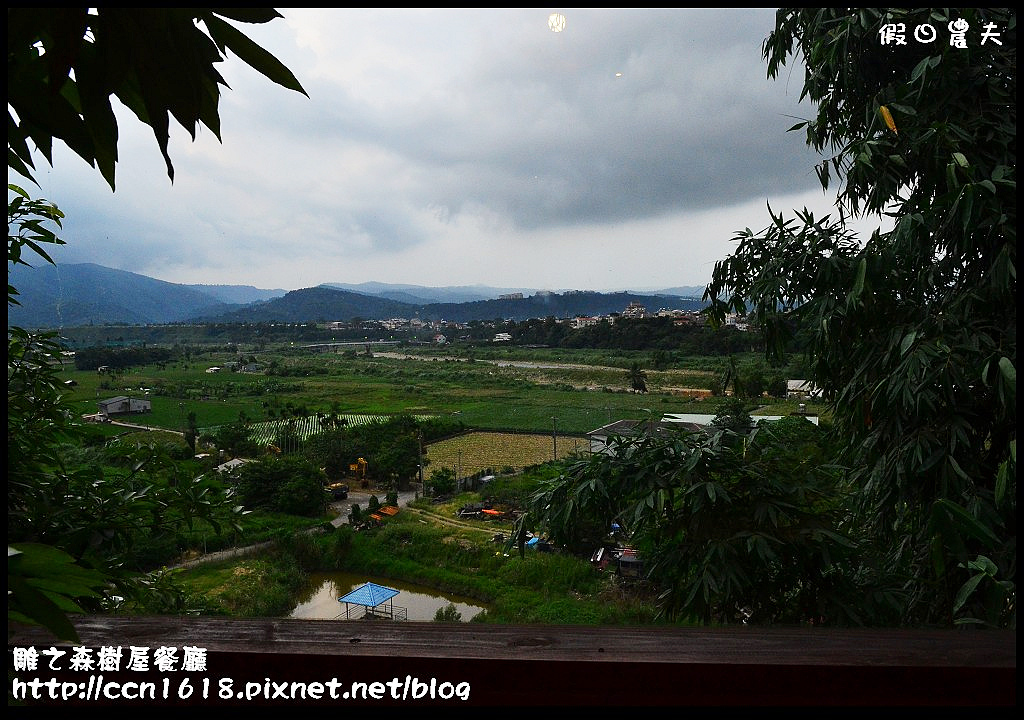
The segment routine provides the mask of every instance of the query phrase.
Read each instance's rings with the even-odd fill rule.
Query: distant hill
[[[581,316],[596,316],[622,312],[632,303],[640,303],[651,313],[663,309],[696,310],[703,308],[704,304],[698,301],[681,297],[624,292],[612,293],[602,293],[591,291],[570,291],[572,292],[536,294],[520,299],[498,299],[457,304],[443,303],[427,305],[420,316],[426,319],[442,319],[457,322],[501,318],[520,321],[551,316],[558,318]]]
[[[529,297],[493,299],[459,303],[436,303],[414,304],[323,286],[288,292],[284,297],[215,316],[207,316],[200,319],[209,322],[313,322],[350,321],[354,318],[373,320],[416,317],[425,321],[445,320],[455,322],[501,318],[519,321],[550,316],[561,317],[604,315],[623,312],[630,303],[637,302],[653,312],[663,308],[690,310],[701,309],[705,304],[692,299],[662,295],[645,295],[625,293],[574,292],[538,294]]]
[[[206,314],[195,317],[195,321],[229,323],[282,322],[321,322],[344,321],[359,318],[371,320],[413,316],[418,306],[387,299],[324,286],[289,291],[282,297],[258,304],[219,314]]]
[[[115,324],[164,324],[182,322],[321,322],[402,318],[464,322],[499,318],[520,321],[532,318],[606,315],[621,312],[634,301],[653,311],[660,309],[701,309],[699,294],[677,295],[662,292],[642,293],[623,292],[603,293],[590,291],[540,292],[527,289],[468,286],[430,287],[369,282],[347,287],[363,289],[356,291],[332,284],[290,291],[261,289],[250,286],[177,284],[90,263],[11,267],[8,281],[17,288],[22,306],[8,308],[9,324],[33,328],[52,328]],[[503,297],[519,293],[521,298]]]
[[[223,303],[241,305],[262,302],[285,295],[288,291],[284,289],[262,289],[247,285],[219,285],[191,284],[184,286],[206,294]]]
[[[481,285],[429,287],[417,285],[395,284],[376,282],[365,282],[357,284],[335,283],[325,283],[320,286],[346,290],[362,294],[382,297],[412,304],[437,303],[459,303],[493,299],[505,294],[520,292],[528,295],[534,290],[519,288],[498,288]]]
[[[82,326],[92,324],[163,324],[183,321],[200,314],[219,314],[238,306],[224,302],[225,292],[207,292],[192,286],[170,283],[134,273],[110,268],[90,263],[53,265],[41,263],[37,267],[15,266],[10,268],[9,283],[18,289],[21,306],[8,307],[8,324],[32,328],[52,328]]]
[[[376,282],[366,282],[358,284],[338,283],[324,283],[320,286],[342,289],[363,294],[377,296],[413,304],[430,303],[463,303],[495,299],[503,295],[518,293],[528,296],[541,292],[551,292],[555,294],[578,292],[579,290],[527,288],[502,288],[483,285],[428,287],[419,285],[395,284]],[[682,286],[666,289],[620,290],[603,294],[614,294],[625,292],[639,296],[668,296],[700,299],[704,292],[705,286]]]
[[[656,291],[652,294],[663,295],[667,295],[699,299],[703,297],[705,286],[680,286]]]

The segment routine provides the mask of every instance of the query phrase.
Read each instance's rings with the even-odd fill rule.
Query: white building
[[[643,318],[648,317],[648,312],[646,308],[643,304],[634,301],[630,303],[622,313],[622,317],[631,318]]]
[[[244,458],[235,458],[219,465],[215,468],[218,473],[232,472],[243,465],[252,461]]]
[[[820,388],[818,388],[810,381],[799,379],[787,380],[787,399],[802,398],[821,398],[823,394]]]
[[[98,402],[99,414],[105,417],[121,414],[146,413],[151,412],[151,401],[143,398],[130,398],[126,396],[119,396]]]
[[[572,327],[576,329],[597,325],[600,321],[600,318],[596,317],[584,317],[580,316],[572,319]]]

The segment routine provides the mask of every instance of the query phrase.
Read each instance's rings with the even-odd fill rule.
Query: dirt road
[[[208,553],[193,557],[171,566],[168,569],[189,568],[208,563],[248,556],[256,553],[271,546],[272,542],[267,541]],[[352,505],[357,503],[364,511],[369,502],[371,495],[377,494],[379,501],[384,499],[385,492],[359,489],[350,491],[347,499],[331,503],[330,508],[338,514],[331,522],[335,527],[347,524]],[[400,507],[407,507],[409,502],[417,497],[417,490],[401,491],[398,498]],[[316,532],[315,528],[309,532]]]

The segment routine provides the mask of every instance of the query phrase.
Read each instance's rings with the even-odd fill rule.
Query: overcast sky
[[[776,211],[806,207],[828,213],[833,199],[819,188],[803,133],[785,131],[813,110],[799,101],[804,69],[795,66],[770,82],[760,48],[775,21],[772,9],[285,9],[283,19],[241,29],[291,68],[310,97],[277,86],[234,57],[219,66],[228,83],[221,100],[222,144],[204,127],[194,143],[181,127],[172,128],[170,151],[176,178],[171,184],[152,133],[127,111],[119,112],[120,140],[115,193],[93,168],[59,145],[52,169],[40,158],[37,192],[67,213],[63,234],[69,245],[53,253],[58,263],[91,262],[179,283],[238,284],[291,290],[326,283],[390,282],[433,286],[482,284],[506,288],[636,290],[705,285],[716,263],[732,250],[735,231],[768,225],[767,203]],[[564,30],[549,29],[549,14],[564,14]]]

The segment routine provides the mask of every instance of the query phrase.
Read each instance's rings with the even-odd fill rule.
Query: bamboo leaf
[[[306,92],[290,70],[274,56],[235,28],[211,14],[203,17],[211,36],[221,49],[227,48],[236,54],[242,60],[272,81],[288,89],[294,90],[308,96]]]
[[[906,335],[905,335],[901,343],[901,355],[906,355],[909,350],[912,346],[915,340],[917,335],[917,331],[912,331]]]
[[[953,608],[954,613],[958,612],[963,606],[985,576],[980,573],[968,579],[961,587],[957,593],[954,601]]]

